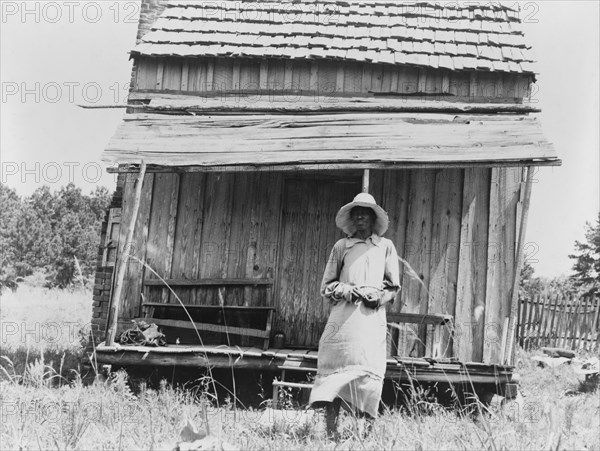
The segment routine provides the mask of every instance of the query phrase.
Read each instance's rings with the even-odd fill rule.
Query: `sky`
[[[0,4],[0,76],[2,95],[0,106],[0,143],[1,181],[16,190],[21,195],[30,195],[38,186],[47,185],[56,190],[72,181],[87,193],[100,184],[114,190],[115,176],[106,173],[100,154],[123,117],[124,109],[81,109],[78,104],[107,105],[125,104],[131,73],[128,51],[134,46],[139,12],[139,1],[27,2],[2,0]],[[540,169],[535,173],[526,239],[526,257],[539,276],[552,277],[570,273],[572,262],[568,257],[576,240],[584,240],[585,222],[595,222],[600,207],[599,114],[599,1],[521,1],[526,37],[537,57],[539,74],[532,98],[543,109],[540,118],[546,136],[555,146],[563,166]]]

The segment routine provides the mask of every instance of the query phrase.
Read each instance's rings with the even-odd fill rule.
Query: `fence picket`
[[[559,296],[555,294],[551,309],[551,318],[550,333],[549,346],[555,346],[556,340],[556,323],[555,321],[559,303]]]
[[[591,350],[595,350],[599,347],[600,343],[598,327],[598,321],[600,314],[600,300],[598,297],[596,300],[595,312],[593,317],[592,338],[590,345]]]
[[[526,350],[547,346],[567,348],[574,350],[596,350],[600,345],[600,333],[598,329],[600,325],[600,297],[584,296],[580,298],[574,295],[566,295],[555,292],[542,292],[529,299],[520,299],[517,319],[520,323],[516,327],[520,345]]]

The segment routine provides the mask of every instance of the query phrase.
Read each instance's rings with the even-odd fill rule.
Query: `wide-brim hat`
[[[356,231],[354,224],[351,217],[351,210],[355,207],[364,207],[372,209],[374,211],[376,218],[373,228],[373,232],[380,236],[387,230],[389,223],[388,214],[379,206],[377,204],[373,196],[367,193],[359,193],[353,200],[353,201],[341,207],[336,216],[336,225],[347,234],[350,235],[354,234]]]

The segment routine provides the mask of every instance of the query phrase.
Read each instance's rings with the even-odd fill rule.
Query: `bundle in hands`
[[[329,298],[332,302],[337,303],[341,301],[352,302],[350,303],[358,304],[362,302],[366,307],[373,309],[378,309],[383,304],[384,290],[371,286],[357,286],[336,281],[327,286],[325,290],[324,295]]]

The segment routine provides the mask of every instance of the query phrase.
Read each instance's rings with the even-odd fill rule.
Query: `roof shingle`
[[[202,1],[168,0],[164,11],[132,53],[151,56],[213,56],[250,55],[300,59],[338,59],[395,64],[411,64],[421,66],[523,73],[534,73],[533,60],[523,34],[518,11],[510,7],[491,3],[479,4],[454,2],[444,5],[431,2],[399,2],[392,0],[372,0],[367,4],[362,0],[309,0],[297,1],[269,0],[258,2],[243,0]]]

